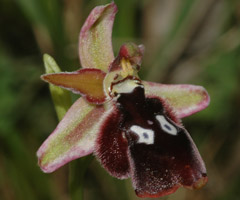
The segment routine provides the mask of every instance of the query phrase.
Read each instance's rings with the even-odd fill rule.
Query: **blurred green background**
[[[240,92],[239,88],[240,80],[240,0],[114,0],[119,9],[114,25],[113,40],[115,55],[123,42],[133,41],[138,44],[142,43],[146,46],[141,74],[142,79],[165,83],[182,83],[202,85],[207,89],[211,97],[211,104],[207,109],[183,120],[185,126],[192,136],[207,166],[209,181],[205,187],[195,191],[180,189],[174,194],[159,199],[178,200],[240,200]],[[68,164],[52,174],[45,174],[40,171],[35,153],[41,144],[57,125],[57,119],[51,99],[47,84],[40,80],[40,75],[44,73],[42,58],[43,53],[48,53],[54,57],[63,70],[77,70],[80,66],[78,58],[78,35],[81,27],[90,10],[96,6],[111,2],[106,0],[1,0],[0,5],[0,170],[0,200],[46,200],[50,199],[70,200],[68,185]],[[135,196],[130,180],[120,181],[109,176],[94,158],[86,172],[84,194],[86,200],[135,200],[140,199]]]

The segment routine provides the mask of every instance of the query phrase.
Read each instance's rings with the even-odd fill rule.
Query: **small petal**
[[[117,7],[113,2],[105,6],[99,6],[93,9],[83,26],[80,33],[79,40],[79,55],[82,67],[87,68],[97,68],[102,70],[106,72],[109,66],[113,60],[114,56],[112,48],[112,28],[116,12],[117,12]]]
[[[78,71],[68,73],[68,72],[57,73],[51,74],[42,75],[41,78],[46,81],[53,84],[70,90],[75,93],[83,95],[90,103],[100,104],[105,102],[105,95],[103,89],[103,81],[105,76],[104,72],[98,69],[93,69],[87,68],[89,69],[82,69]]]
[[[143,82],[145,89],[146,96],[150,98],[152,97],[159,98],[166,101],[172,108],[178,118],[183,118],[199,111],[200,111],[208,106],[210,101],[210,98],[207,92],[204,88],[200,86],[190,85],[169,85],[161,84],[150,82],[143,81]]]
[[[98,159],[104,168],[113,176],[117,178],[122,179],[129,178],[129,171],[130,173],[127,151],[128,145],[125,137],[123,137],[122,124],[124,120],[122,113],[115,107],[113,107],[109,114],[104,121],[101,127],[96,143],[95,150],[95,154]]]
[[[96,139],[96,133],[98,132],[99,124],[101,120],[105,113],[105,108],[102,106],[94,106],[87,103],[83,98],[79,98],[72,106],[68,111],[61,122],[58,125],[54,131],[46,140],[38,150],[37,154],[39,161],[39,165],[44,172],[49,173],[54,171],[65,164],[73,160],[89,154],[93,152],[94,148],[94,144]]]

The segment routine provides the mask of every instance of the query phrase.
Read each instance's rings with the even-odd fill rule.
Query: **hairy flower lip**
[[[155,194],[144,193],[140,193],[136,191],[137,196],[141,197],[142,198],[148,198],[146,197],[152,198],[156,198],[161,197],[172,194],[173,193],[177,191],[177,188],[178,190],[181,186],[179,185],[177,185],[172,188],[164,192],[160,192]]]

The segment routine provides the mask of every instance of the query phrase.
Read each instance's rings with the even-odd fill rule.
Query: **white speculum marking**
[[[145,129],[139,126],[135,125],[131,126],[130,130],[136,134],[137,134],[139,138],[137,143],[153,144],[154,144],[154,131],[149,129]]]
[[[163,115],[157,115],[156,118],[159,122],[161,126],[161,127],[165,132],[170,134],[173,135],[177,135],[177,131],[176,127],[175,127],[170,123],[169,123]]]

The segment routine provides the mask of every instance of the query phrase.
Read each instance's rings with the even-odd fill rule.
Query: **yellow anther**
[[[129,60],[126,60],[124,57],[121,61],[121,65],[122,69],[121,75],[124,77],[126,77],[130,75],[131,77],[134,73],[134,70]]]

